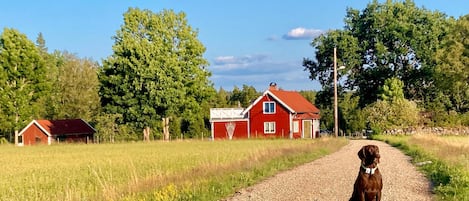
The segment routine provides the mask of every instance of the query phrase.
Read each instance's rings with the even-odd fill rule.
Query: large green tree
[[[435,96],[438,97],[443,96],[449,99],[449,103],[438,108],[432,108],[434,109],[453,110],[460,113],[469,112],[469,32],[469,15],[466,15],[453,22],[451,25],[450,31],[447,37],[442,42],[442,48],[438,49],[436,54],[437,64],[435,71],[436,84],[437,88]]]
[[[103,62],[103,68],[99,77],[101,84],[100,91],[102,107],[107,114],[122,114],[118,121],[122,124],[128,124],[137,129],[143,129],[147,127],[157,127],[162,118],[184,116],[191,123],[201,120],[201,103],[214,94],[215,90],[208,79],[210,72],[204,67],[209,63],[202,57],[206,47],[197,39],[197,31],[187,24],[186,16],[183,12],[177,13],[171,10],[164,10],[158,13],[154,13],[149,10],[141,10],[137,8],[130,8],[124,15],[124,23],[114,37],[113,54]]]
[[[94,121],[100,110],[100,104],[98,91],[99,87],[98,74],[98,64],[90,59],[80,58],[73,54],[66,52],[59,52],[55,51],[54,55],[57,62],[57,66],[55,66],[57,74],[54,80],[54,86],[52,102],[49,117],[55,119],[80,118],[89,121]]]
[[[314,59],[304,58],[303,67],[310,72],[310,78],[319,80],[325,89],[331,88],[332,82],[333,48],[337,46],[338,65],[345,64],[347,70],[339,71],[339,77],[345,77],[344,85],[348,88],[357,92],[362,107],[377,100],[378,91],[386,79],[396,77],[404,81],[404,91],[406,98],[413,100],[425,100],[424,96],[432,85],[433,79],[431,72],[435,65],[434,55],[439,46],[440,42],[447,32],[447,18],[443,13],[416,7],[415,3],[411,0],[399,1],[388,0],[382,3],[375,0],[368,4],[362,11],[348,7],[345,19],[345,26],[343,30],[332,30],[313,40],[312,45],[316,50]]]
[[[33,42],[28,39],[25,35],[14,29],[5,28],[0,36],[0,121],[2,132],[10,132],[15,131],[16,133],[31,120],[39,117],[40,112],[44,107],[40,100],[50,92],[50,83],[47,79],[47,69],[38,49]]]

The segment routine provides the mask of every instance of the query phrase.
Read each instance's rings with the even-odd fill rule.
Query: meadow
[[[246,140],[224,141],[185,141],[86,145],[82,144],[75,144],[44,146],[16,147],[9,145],[0,146],[0,170],[0,200],[149,200],[216,200],[230,195],[237,189],[248,186],[276,173],[310,161],[338,150],[348,142],[344,139],[330,138],[323,138],[312,140]]]
[[[469,200],[469,136],[445,136],[441,135],[421,134],[423,135],[403,136],[375,136],[374,138],[384,141],[402,150],[408,155],[412,157],[412,162],[416,164],[432,182],[434,186],[434,190],[439,200],[456,200],[460,201]]]

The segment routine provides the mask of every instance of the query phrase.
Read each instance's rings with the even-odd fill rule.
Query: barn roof
[[[96,132],[94,128],[82,119],[68,119],[64,120],[34,120],[19,133],[21,136],[23,132],[27,130],[27,128],[34,124],[35,125],[37,126],[44,132],[49,136],[66,135],[89,134],[94,133]]]
[[[305,98],[297,91],[286,91],[278,89],[275,87],[271,87],[263,93],[263,95],[256,99],[244,112],[245,114],[265,96],[269,95],[286,108],[292,113],[306,113],[317,114],[321,111]]]

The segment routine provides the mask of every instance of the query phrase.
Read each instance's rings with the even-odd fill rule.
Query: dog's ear
[[[380,161],[380,158],[379,147],[375,145],[372,146],[374,147],[370,150],[371,152],[374,156],[377,163],[381,162]]]
[[[364,161],[366,157],[366,152],[365,154],[366,150],[366,146],[363,146],[358,152],[358,156],[362,162],[363,161]]]

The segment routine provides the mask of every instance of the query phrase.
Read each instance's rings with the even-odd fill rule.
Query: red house
[[[18,135],[19,139],[19,146],[27,145],[42,144],[50,145],[54,142],[58,143],[63,142],[78,142],[87,143],[92,142],[94,137],[95,129],[82,119],[69,119],[65,120],[34,120],[25,127]]]
[[[267,90],[250,105],[246,109],[238,108],[212,108],[210,112],[211,131],[212,139],[252,138],[316,138],[319,134],[319,109],[307,100],[299,93],[295,91],[289,91],[279,90],[275,84],[271,84],[270,88]]]

